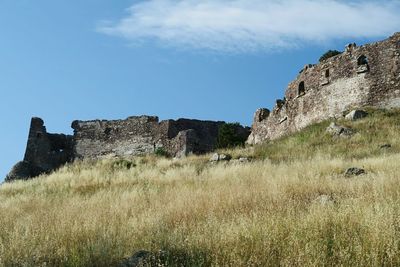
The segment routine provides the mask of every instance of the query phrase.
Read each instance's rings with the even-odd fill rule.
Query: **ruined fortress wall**
[[[131,117],[125,120],[105,121],[76,121],[71,124],[74,131],[74,156],[77,158],[94,158],[106,155],[121,156],[128,156],[141,155],[153,153],[160,148],[172,156],[181,156],[192,153],[197,154],[208,152],[215,148],[219,128],[224,122],[216,122],[184,119],[159,121],[157,117],[143,116],[138,117]]]
[[[369,64],[371,71],[369,72],[371,84],[369,96],[368,100],[368,104],[384,108],[399,107],[400,105],[400,33],[398,33],[383,42],[365,46],[361,48],[361,51],[371,56],[371,61]]]
[[[72,157],[72,152],[71,148],[72,142],[72,136],[61,134],[55,134],[47,133],[43,120],[39,118],[32,118],[24,160],[44,171],[44,172],[52,170],[69,161]]]
[[[18,179],[25,179],[37,176],[43,173],[47,173],[55,169],[72,160],[73,158],[72,146],[73,142],[72,136],[61,134],[54,134],[48,133],[42,119],[34,117],[32,118],[28,138],[24,159],[15,165],[5,179],[7,181]]]
[[[123,157],[149,154],[153,153],[158,149],[162,149],[172,157],[181,157],[191,154],[199,154],[212,151],[216,146],[219,129],[225,122],[204,121],[185,119],[159,121],[158,117],[150,116],[136,116],[121,120],[112,120],[74,121],[71,126],[74,130],[74,136],[47,133],[43,120],[39,118],[32,118],[24,160],[16,164],[5,180],[26,179],[56,169],[66,163],[78,159],[94,159],[105,156]],[[246,138],[249,134],[249,129],[241,126],[237,126],[237,134],[242,135]]]
[[[189,145],[192,149],[191,153],[198,154],[209,152],[213,150],[216,146],[218,133],[219,129],[225,122],[204,121],[185,119],[179,119],[177,120],[169,120],[161,123],[161,124],[166,123],[168,124],[167,137],[172,140],[172,146],[170,150],[174,152],[178,152],[179,148],[184,144],[182,140],[186,140],[185,145]],[[194,132],[188,133],[187,130],[194,130]]]
[[[289,133],[295,132],[311,124],[330,118],[337,118],[342,117],[344,113],[355,107],[369,106],[382,107],[400,107],[400,67],[399,63],[400,47],[400,34],[397,34],[384,41],[359,47],[354,44],[348,46],[345,52],[316,65],[306,65],[295,80],[289,84],[283,100],[278,100],[272,112],[260,117],[261,113],[266,113],[265,109],[258,110],[255,115],[251,134],[247,142],[253,144],[278,138]]]
[[[71,124],[74,131],[74,158],[94,158],[106,155],[124,156],[135,155],[140,155],[154,152],[158,128],[158,117],[141,116],[139,117],[131,117],[125,120],[113,120],[75,121]]]

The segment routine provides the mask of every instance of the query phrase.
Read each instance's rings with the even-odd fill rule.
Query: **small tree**
[[[319,62],[321,62],[330,58],[337,55],[341,54],[342,52],[335,50],[329,50],[320,57]]]
[[[238,132],[238,129],[240,129],[240,124],[238,123],[224,123],[219,129],[217,140],[217,148],[228,148],[240,146],[243,146],[246,140],[246,137]]]

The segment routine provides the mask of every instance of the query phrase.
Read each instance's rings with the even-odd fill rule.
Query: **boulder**
[[[241,157],[237,160],[241,163],[246,163],[250,161],[249,158],[245,157]]]
[[[334,136],[347,137],[351,136],[354,134],[354,130],[351,130],[353,129],[338,125],[334,122],[333,122],[327,127],[326,131],[330,134]]]
[[[219,161],[219,154],[218,153],[214,153],[209,160],[211,162],[215,162]]]
[[[350,167],[352,168],[348,168],[345,173],[345,176],[358,176],[366,173],[366,171],[364,169],[356,167]]]
[[[341,131],[342,133],[343,127],[339,126],[334,122],[333,122],[327,127],[326,132],[332,135],[340,135]]]
[[[222,154],[214,153],[209,160],[211,162],[228,161],[232,159],[231,155],[227,154]]]
[[[362,110],[354,110],[352,111],[345,116],[345,119],[348,120],[354,121],[357,120],[364,118],[369,115],[368,114],[368,113]]]

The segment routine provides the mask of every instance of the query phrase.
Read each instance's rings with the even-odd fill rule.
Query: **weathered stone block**
[[[362,110],[354,110],[352,111],[345,116],[345,119],[353,121],[358,120],[364,118],[368,116],[368,113]]]

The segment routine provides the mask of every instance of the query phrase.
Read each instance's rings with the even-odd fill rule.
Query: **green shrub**
[[[219,129],[217,140],[217,148],[229,148],[241,146],[244,146],[246,139],[246,137],[239,134],[237,130],[238,128],[239,130],[240,124],[238,123],[224,123]]]
[[[122,170],[126,169],[128,170],[134,167],[136,167],[136,164],[133,162],[128,160],[122,159],[118,159],[112,163],[112,168],[115,170]]]
[[[320,57],[319,62],[321,62],[330,58],[337,55],[341,54],[342,52],[335,50],[329,50]]]
[[[160,148],[157,148],[154,152],[155,155],[161,157],[169,157],[169,153],[162,147],[158,147]]]

